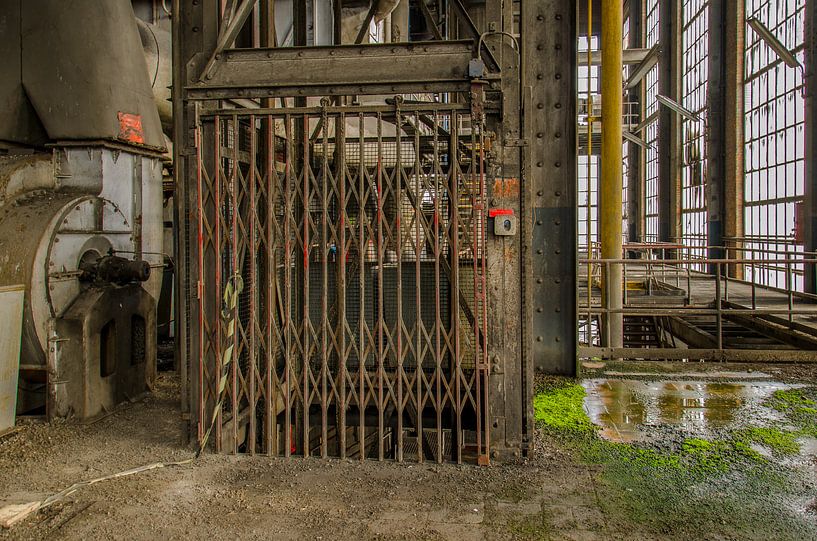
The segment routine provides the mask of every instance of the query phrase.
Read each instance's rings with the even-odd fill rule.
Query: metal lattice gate
[[[199,342],[198,437],[201,442],[218,396],[221,351],[232,344],[235,362],[228,364],[224,406],[215,418],[214,440],[217,451],[309,456],[474,461],[488,457],[487,405],[488,387],[485,290],[486,196],[482,117],[472,111],[470,95],[450,94],[459,103],[408,103],[397,97],[384,106],[334,106],[325,98],[320,106],[214,111],[200,117],[197,125]],[[235,309],[222,315],[222,296],[227,281],[239,274],[246,284]],[[235,334],[227,334],[229,319],[235,320]]]

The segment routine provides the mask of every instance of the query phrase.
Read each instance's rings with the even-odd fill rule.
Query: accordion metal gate
[[[488,456],[489,440],[485,425],[488,387],[485,279],[486,196],[482,116],[473,113],[469,94],[459,103],[406,104],[399,95],[386,106],[332,106],[326,97],[320,106],[215,111],[199,119],[197,142],[199,261],[199,439],[203,437],[219,392],[218,381],[227,371],[224,406],[215,419],[215,449],[230,452],[457,461]],[[235,306],[223,306],[224,287],[230,280],[244,283]],[[231,345],[233,361],[223,368],[221,352]]]
[[[183,409],[193,439],[227,453],[489,463],[523,457],[533,446],[533,370],[570,375],[576,367],[576,3],[572,0],[504,1],[401,0],[416,14],[399,33],[376,43],[365,43],[367,23],[353,36],[344,10],[353,3],[297,0],[201,0],[174,3],[174,132],[177,348],[182,376]],[[275,20],[282,31],[291,25],[292,43],[275,38]],[[380,2],[354,2],[374,16]]]

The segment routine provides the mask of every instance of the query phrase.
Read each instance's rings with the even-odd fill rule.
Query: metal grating
[[[453,103],[404,105],[398,96],[392,106],[328,106],[258,110],[220,111],[202,117],[197,136],[200,295],[199,332],[199,440],[209,425],[221,375],[220,354],[231,343],[236,361],[228,367],[225,403],[214,422],[216,451],[296,455],[475,461],[489,453],[486,419],[488,387],[485,286],[486,193],[482,120],[468,105]],[[234,275],[241,275],[246,287],[235,310],[219,318],[225,284]],[[230,338],[225,319],[235,318],[237,332]],[[478,434],[473,444],[465,440],[468,430]]]

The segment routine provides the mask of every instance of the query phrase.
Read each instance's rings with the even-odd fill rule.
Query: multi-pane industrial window
[[[796,233],[796,213],[805,191],[804,157],[805,151],[803,82],[801,70],[787,66],[775,52],[747,25],[746,32],[745,107],[745,161],[744,208],[747,257],[769,261],[759,265],[746,265],[746,278],[761,284],[782,288],[803,289],[802,267],[795,266],[793,276],[789,279],[786,265],[775,261],[803,251],[802,241]],[[746,16],[758,19],[803,63],[805,39],[805,0],[746,0]]]
[[[707,114],[707,96],[709,41],[709,3],[703,0],[684,0],[682,13],[683,21],[682,45],[683,59],[683,106],[694,113],[698,117],[698,121],[686,118],[683,121],[683,156],[681,206],[681,227],[682,243],[685,247],[684,256],[696,259],[705,258],[707,242],[707,216],[705,190],[706,180],[706,169],[705,137]],[[703,265],[696,270],[705,270]]]
[[[586,147],[580,154],[578,160],[578,226],[580,251],[588,253],[588,243],[592,246],[598,242],[598,195],[599,161],[598,156],[600,149],[597,144],[591,151],[593,155],[588,157]],[[588,67],[585,60],[588,47],[588,41],[586,36],[581,36],[578,43],[579,55],[578,86],[580,98],[584,100],[586,115],[598,117],[600,113],[599,81],[600,71],[597,65]],[[586,137],[591,145],[595,137],[587,137],[587,124],[588,120],[585,116],[579,119],[582,136]],[[598,50],[599,40],[598,36],[593,36],[590,41],[591,50]],[[595,119],[593,133],[598,133],[600,125],[599,121]],[[586,107],[591,101],[594,103],[592,112]]]
[[[658,178],[659,174],[658,151],[658,127],[657,118],[658,104],[657,100],[658,90],[658,64],[646,74],[644,96],[644,119],[653,119],[644,130],[644,138],[648,146],[645,156],[644,191],[644,230],[643,241],[652,242],[658,241],[659,230],[659,205]],[[645,44],[648,49],[659,43],[659,0],[646,0],[646,36]]]
[[[582,252],[587,251],[588,239],[594,247],[598,241],[598,188],[599,166],[599,155],[595,154],[591,156],[580,155],[578,159],[578,182],[579,193],[578,226],[579,236],[578,243]],[[590,234],[588,238],[588,226]]]

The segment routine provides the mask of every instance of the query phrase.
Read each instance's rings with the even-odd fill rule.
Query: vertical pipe
[[[391,42],[409,42],[409,0],[400,0],[400,2],[391,14]]]
[[[599,214],[602,259],[620,259],[622,255],[622,215],[623,163],[622,140],[623,89],[622,59],[623,37],[623,0],[611,0],[603,3],[602,24],[602,72],[601,76],[602,90],[602,134]],[[603,280],[603,306],[609,310],[620,310],[622,306],[623,284],[620,264],[606,265]],[[623,314],[607,312],[605,326],[605,340],[609,347],[623,347]]]

